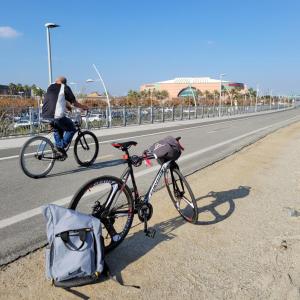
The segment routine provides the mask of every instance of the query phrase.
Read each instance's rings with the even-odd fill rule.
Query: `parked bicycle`
[[[56,151],[52,141],[53,139],[54,126],[53,121],[47,120],[42,120],[41,122],[48,125],[47,136],[38,135],[28,140],[24,145],[21,150],[19,158],[21,168],[26,175],[32,178],[38,178],[45,177],[53,168],[55,161],[63,161],[67,158],[62,156]],[[81,116],[74,121],[77,134],[74,144],[74,157],[78,164],[85,167],[92,165],[97,157],[99,150],[99,143],[97,137],[91,132],[87,130],[81,131]],[[71,147],[72,140],[65,150],[68,151]]]
[[[149,201],[158,184],[163,175],[166,187],[170,197],[176,209],[185,220],[192,223],[196,223],[198,219],[198,213],[197,204],[193,193],[187,181],[180,171],[178,164],[173,160],[162,163],[160,168],[145,196],[140,196],[138,190],[134,176],[133,167],[139,167],[143,161],[149,162],[149,160],[157,157],[152,153],[144,152],[142,156],[134,155],[130,157],[129,148],[138,144],[134,140],[128,142],[111,144],[125,153],[124,157],[127,167],[120,178],[106,175],[91,180],[81,187],[75,195],[70,203],[69,208],[85,213],[90,214],[100,219],[103,225],[103,231],[105,251],[108,252],[120,244],[124,239],[130,230],[133,220],[135,214],[137,214],[140,221],[144,223],[144,231],[147,236],[154,237],[155,233],[155,229],[148,229],[147,222],[151,219],[153,212],[153,208]],[[127,184],[130,178],[132,183],[132,188],[129,188]],[[179,141],[180,137],[175,140]]]

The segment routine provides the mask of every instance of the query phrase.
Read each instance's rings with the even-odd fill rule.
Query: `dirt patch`
[[[197,225],[188,224],[180,218],[171,203],[165,190],[156,193],[153,200],[154,214],[149,224],[158,231],[155,239],[146,238],[142,232],[142,225],[137,226],[132,229],[126,241],[107,258],[113,272],[122,279],[125,284],[142,286],[140,290],[128,287],[123,287],[111,280],[85,287],[75,288],[70,291],[52,287],[44,275],[44,251],[40,250],[3,268],[0,273],[1,299],[119,299],[127,297],[129,299],[180,299],[184,297],[192,299],[300,299],[300,217],[291,216],[291,209],[300,210],[300,123],[296,123],[273,134],[220,162],[192,175],[188,179],[198,200],[199,212],[199,221]]]

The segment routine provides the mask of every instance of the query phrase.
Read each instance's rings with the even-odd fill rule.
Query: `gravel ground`
[[[154,214],[149,225],[155,227],[157,234],[153,240],[144,236],[141,225],[134,227],[126,240],[121,246],[108,256],[108,261],[113,273],[129,285],[139,285],[141,289],[120,286],[112,280],[106,280],[97,284],[73,289],[69,291],[53,287],[44,277],[44,249],[39,250],[1,269],[0,276],[0,299],[119,299],[123,298],[134,299],[199,299],[300,299],[300,217],[289,216],[290,208],[300,210],[300,122],[278,131],[226,159],[188,177],[198,202],[199,210],[199,221],[197,225],[188,224],[180,218],[171,203],[165,190],[158,191],[153,197]]]

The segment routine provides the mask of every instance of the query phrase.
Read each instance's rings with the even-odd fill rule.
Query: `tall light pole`
[[[222,99],[221,101],[222,97],[222,78],[227,74],[220,74],[220,91],[219,106],[219,117],[221,117],[221,103]]]
[[[48,57],[48,63],[49,81],[49,86],[52,82],[52,68],[51,51],[50,32],[50,30],[49,29],[57,27],[59,27],[59,25],[54,23],[46,23],[45,26],[46,27],[47,39]]]
[[[111,108],[110,101],[106,87],[102,78],[99,71],[98,70],[95,65],[96,64],[93,64],[93,68],[94,68],[99,78],[99,80],[95,80],[91,79],[86,80],[86,82],[94,82],[98,81],[98,82],[100,81],[102,83],[106,96],[108,108],[108,126],[111,127],[111,123],[112,119],[111,114]]]
[[[258,99],[259,87],[257,84],[256,93],[256,97],[255,108],[255,112],[257,112],[257,105]]]

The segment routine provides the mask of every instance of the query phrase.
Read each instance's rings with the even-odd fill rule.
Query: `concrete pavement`
[[[129,132],[101,138],[99,158],[92,168],[81,168],[76,165],[71,152],[68,160],[64,162],[57,162],[48,177],[40,180],[34,180],[27,177],[22,173],[18,164],[18,155],[14,158],[0,160],[0,168],[5,171],[0,173],[1,190],[0,233],[0,264],[6,263],[36,248],[45,243],[43,220],[39,213],[40,206],[46,203],[67,203],[82,184],[92,178],[106,174],[119,176],[124,168],[120,160],[122,152],[111,147],[110,143],[112,139],[124,140],[134,139],[138,142],[138,146],[131,149],[132,153],[140,154],[145,148],[166,135],[166,130],[170,135],[182,136],[182,142],[186,149],[179,161],[180,166],[185,174],[191,173],[199,169],[223,158],[277,129],[300,119],[298,109],[284,112],[257,116],[234,120],[222,120],[222,122],[207,124],[188,124],[166,128],[153,129],[142,132]],[[138,183],[141,193],[145,192],[155,174],[155,167],[151,169],[146,169],[142,167],[136,170]],[[10,156],[13,149],[2,150],[2,155],[6,150]]]
[[[300,298],[300,256],[299,217],[291,217],[287,208],[300,210],[299,201],[300,187],[299,183],[300,165],[300,121],[274,133],[234,155],[205,169],[195,173],[187,178],[197,199],[199,216],[199,221],[197,225],[188,224],[178,215],[171,202],[165,189],[155,193],[153,201],[154,213],[149,225],[157,230],[156,238],[152,239],[147,238],[142,231],[142,225],[137,225],[137,220],[124,242],[107,257],[112,273],[122,279],[125,285],[139,285],[140,289],[119,285],[112,280],[106,280],[97,284],[66,290],[54,287],[45,279],[44,268],[44,249],[35,252],[1,269],[0,274],[0,291],[2,299],[148,299],[284,299],[295,300]]]

